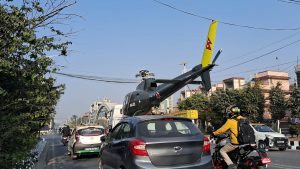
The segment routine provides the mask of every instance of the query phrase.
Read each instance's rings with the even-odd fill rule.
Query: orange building
[[[290,89],[289,91],[290,86],[289,83],[289,77],[287,72],[275,71],[263,71],[265,72],[260,72],[254,75],[256,76],[251,80],[255,81],[259,81],[261,84],[261,88],[262,88],[265,100],[265,112],[264,117],[267,118],[271,118],[271,113],[269,112],[270,100],[269,98],[270,94],[270,89],[271,91],[272,87],[276,87],[277,83],[280,83],[281,85],[281,89],[285,92],[286,96],[286,98],[288,98]]]

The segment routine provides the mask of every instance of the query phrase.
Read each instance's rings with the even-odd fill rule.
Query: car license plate
[[[277,143],[284,143],[284,141],[277,141]]]
[[[94,150],[98,150],[98,148],[85,148],[85,150],[90,150],[88,151]]]

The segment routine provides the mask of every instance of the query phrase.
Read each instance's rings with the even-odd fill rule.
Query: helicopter
[[[191,84],[201,84],[204,88],[207,93],[211,89],[210,72],[215,65],[215,63],[222,51],[221,48],[217,53],[214,58],[212,62],[211,61],[213,51],[214,43],[218,21],[213,20],[210,26],[204,50],[202,58],[202,62],[191,69],[191,70],[172,79],[164,79],[146,78],[155,75],[146,70],[141,70],[137,76],[141,76],[142,80],[138,86],[137,86],[135,91],[128,93],[125,97],[123,104],[122,111],[123,115],[128,116],[133,116],[144,115],[151,111],[152,107],[158,107],[161,102],[182,88],[186,85]],[[194,80],[200,76],[201,76],[202,81],[196,81]]]

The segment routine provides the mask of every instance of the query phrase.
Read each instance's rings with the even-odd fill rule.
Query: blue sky
[[[68,9],[68,13],[76,13],[85,19],[75,19],[69,24],[73,29],[79,31],[70,39],[73,43],[68,57],[54,57],[56,64],[64,66],[62,72],[68,73],[121,78],[134,79],[137,72],[143,68],[154,72],[157,78],[173,78],[182,72],[183,68],[180,64],[184,61],[188,63],[186,67],[191,68],[200,62],[210,21],[182,13],[157,3],[152,0],[109,0],[93,1],[79,0],[77,4]],[[226,68],[262,55],[300,39],[300,30],[288,31],[265,31],[231,26],[219,23],[215,44],[215,52],[222,47],[223,52],[217,62],[219,66],[214,69],[211,74],[213,83],[234,76],[242,76],[248,80],[256,72],[262,71],[266,67],[293,61],[295,62],[268,69],[275,70],[289,71],[290,76],[294,79],[293,67],[296,63],[300,42],[251,62],[226,70]],[[183,10],[202,16],[225,22],[256,27],[277,28],[300,28],[300,5],[286,3],[276,0],[227,1],[171,0],[160,0],[163,2]],[[136,84],[119,84],[88,81],[55,75],[58,82],[66,85],[65,93],[61,98],[57,107],[56,120],[61,121],[74,114],[79,115],[89,110],[89,104],[98,99],[108,98],[117,103],[122,103],[125,95],[136,88]],[[267,45],[281,40],[281,42],[270,45]],[[261,69],[255,71],[252,69]]]

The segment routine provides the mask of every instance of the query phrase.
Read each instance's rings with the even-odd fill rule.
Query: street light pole
[[[186,69],[187,61],[186,63],[185,61],[180,64],[183,65],[183,70],[182,74],[186,73],[187,70]],[[186,93],[187,95],[187,88],[185,85],[184,90],[184,99],[186,99],[187,98]]]

